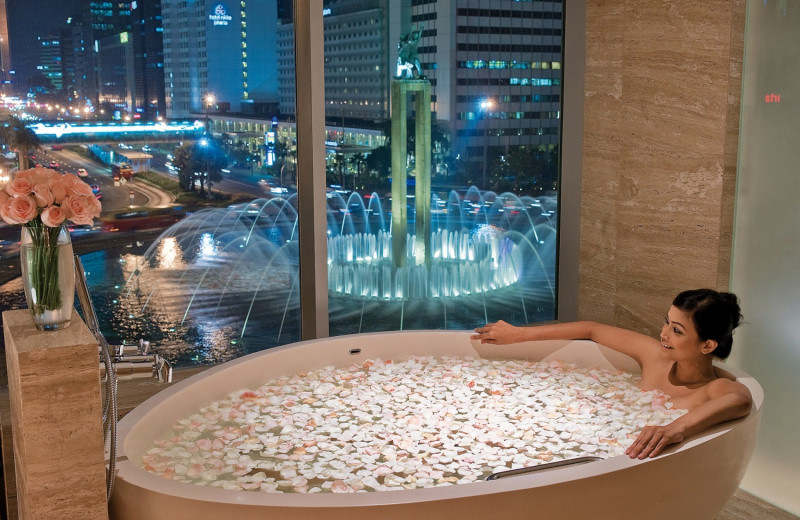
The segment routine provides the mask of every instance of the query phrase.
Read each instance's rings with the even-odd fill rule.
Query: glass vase
[[[40,330],[56,330],[66,328],[70,323],[74,304],[75,286],[73,249],[70,235],[66,226],[50,228],[39,222],[22,225],[20,242],[20,257],[22,281],[27,304],[35,325]]]

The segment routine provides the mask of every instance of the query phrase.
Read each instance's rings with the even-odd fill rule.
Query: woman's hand
[[[520,328],[512,325],[502,320],[500,320],[475,329],[476,334],[472,335],[471,339],[480,341],[480,343],[489,343],[499,345],[520,342]]]
[[[683,441],[685,433],[684,428],[674,422],[664,426],[645,426],[633,443],[626,449],[625,453],[631,458],[637,458],[642,459],[659,455],[668,445]]]

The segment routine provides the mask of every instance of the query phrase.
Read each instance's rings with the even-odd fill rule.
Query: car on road
[[[81,177],[88,177],[88,173],[86,169],[82,168],[79,168],[77,171],[78,176]]]
[[[100,219],[105,230],[111,232],[118,231],[122,232],[146,230],[151,229],[164,229],[179,221],[186,216],[186,211],[181,207],[155,208],[143,207],[137,207],[114,211],[103,215]]]
[[[48,167],[52,169],[58,169],[60,166],[58,162],[54,161],[50,161]]]

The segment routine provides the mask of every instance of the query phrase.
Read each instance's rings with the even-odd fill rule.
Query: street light
[[[486,134],[483,139],[483,161],[482,184],[483,188],[487,190],[487,184],[486,179],[488,166],[487,161],[488,139],[488,122],[483,123],[485,134]],[[490,112],[494,106],[494,101],[490,98],[486,98],[481,101],[479,105],[481,110],[481,118],[486,121],[486,114]]]
[[[204,101],[205,111],[205,121],[206,133],[209,133],[209,110],[211,105],[215,102],[215,97],[211,94],[207,94]]]

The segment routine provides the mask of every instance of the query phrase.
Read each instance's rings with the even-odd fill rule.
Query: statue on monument
[[[421,36],[422,28],[420,28],[401,35],[398,45],[398,52],[396,77],[408,79],[420,79],[424,78],[419,60],[417,54],[417,50],[419,42]]]

